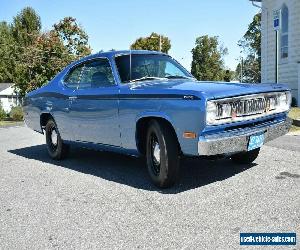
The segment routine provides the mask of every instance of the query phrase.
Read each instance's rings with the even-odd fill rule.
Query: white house
[[[262,76],[262,82],[275,82],[276,77],[276,36],[274,28],[274,11],[280,10],[281,25],[278,34],[278,82],[288,84],[292,91],[293,97],[297,99],[299,107],[300,105],[300,0],[252,0],[253,4],[261,6],[262,10],[262,70],[261,68]]]
[[[16,93],[13,87],[13,84],[11,83],[0,83],[0,100],[2,107],[6,113],[9,113],[12,107],[15,106],[19,105],[21,104],[21,100]]]

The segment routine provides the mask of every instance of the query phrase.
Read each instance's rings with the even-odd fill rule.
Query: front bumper
[[[268,122],[260,124],[254,127],[248,128],[241,128],[215,134],[211,135],[200,136],[198,143],[198,155],[203,156],[219,155],[230,154],[240,152],[247,151],[249,139],[250,136],[256,134],[261,133],[265,133],[265,138],[264,143],[266,143],[281,136],[286,134],[289,130],[293,121],[287,117],[285,120],[279,121]]]

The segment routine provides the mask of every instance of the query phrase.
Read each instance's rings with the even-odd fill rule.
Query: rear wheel
[[[45,129],[46,142],[48,153],[52,159],[59,160],[65,158],[69,150],[69,145],[64,144],[60,136],[58,129],[54,120],[50,119],[47,122]]]
[[[260,150],[260,148],[246,152],[242,152],[237,154],[235,154],[231,156],[231,160],[235,163],[240,164],[249,164],[253,162],[258,157]]]
[[[149,125],[147,133],[147,141],[146,154],[148,170],[150,176],[152,180],[155,185],[161,188],[166,188],[174,185],[177,179],[179,170],[179,152],[178,143],[176,138],[172,130],[165,123],[152,120]]]

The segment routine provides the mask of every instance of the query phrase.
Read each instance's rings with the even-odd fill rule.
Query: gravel
[[[92,151],[84,149],[72,149],[69,157],[63,161],[53,161],[48,157],[44,143],[44,137],[23,126],[0,128],[0,249],[134,249],[138,248],[207,249],[240,249],[239,232],[297,232],[299,237],[300,212],[300,136],[287,135],[263,147],[257,160],[251,165],[233,165],[229,160],[209,161],[197,159],[186,159],[182,162],[180,182],[172,189],[160,190],[154,187],[149,180],[144,162],[140,159],[116,154]],[[290,249],[299,248],[299,244]],[[253,246],[249,249],[259,249]]]

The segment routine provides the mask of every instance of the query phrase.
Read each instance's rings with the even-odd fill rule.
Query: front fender
[[[161,118],[167,120],[173,127],[173,123],[172,120],[166,113],[158,111],[157,112],[153,111],[145,111],[147,112],[143,112],[137,115],[136,120],[136,125],[140,119],[153,117],[154,118]]]
[[[165,113],[160,111],[161,112],[143,112],[139,114],[136,118],[136,128],[135,135],[138,149],[139,148],[139,142],[140,136],[138,136],[138,133],[142,132],[139,127],[139,123],[142,119],[149,118],[156,118],[163,119],[168,122],[173,129],[176,136],[181,150],[183,154],[190,155],[196,155],[197,153],[197,139],[187,139],[183,137],[183,132],[186,131],[197,131],[196,129],[194,130],[190,130],[189,127],[193,127],[195,125],[193,124],[189,124],[188,121],[193,117],[190,117],[190,119],[177,119],[179,118],[173,115],[174,119],[172,119],[169,115]],[[144,139],[146,135],[144,134]]]

